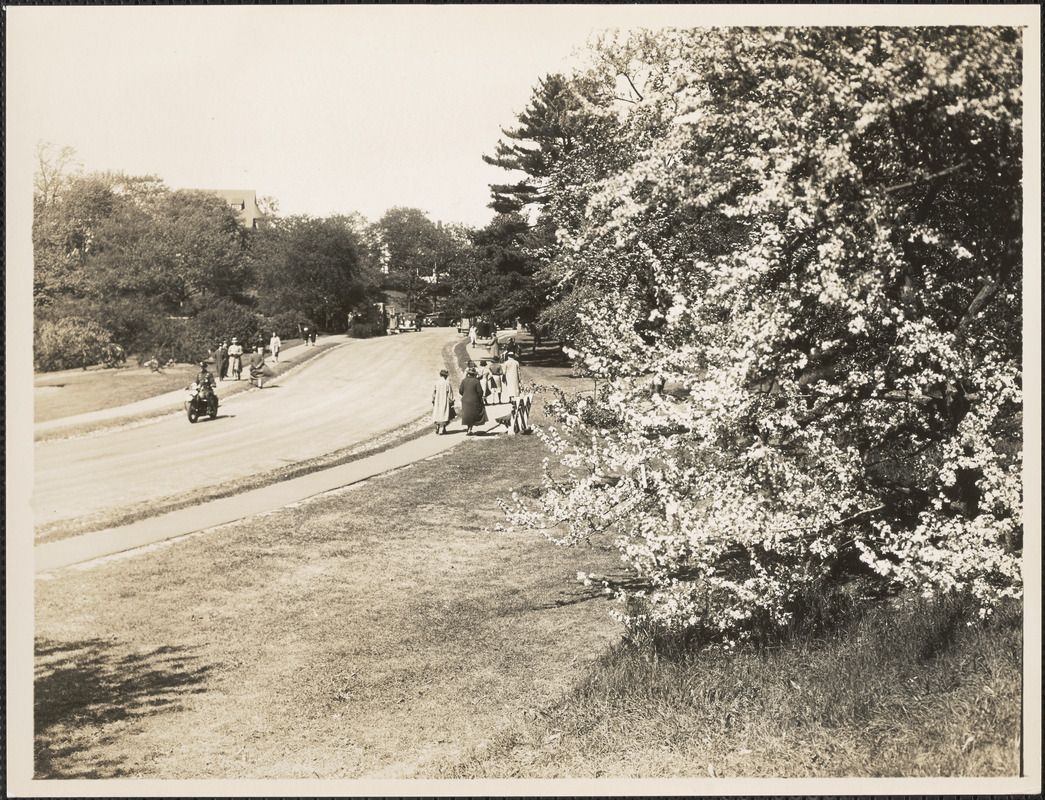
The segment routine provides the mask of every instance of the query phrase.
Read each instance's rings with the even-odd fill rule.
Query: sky
[[[278,202],[279,213],[321,216],[357,212],[374,221],[393,205],[420,208],[434,220],[480,227],[491,219],[489,186],[513,176],[482,161],[527,104],[537,81],[547,73],[570,70],[573,55],[600,28],[796,23],[800,6],[609,5],[174,6],[7,7],[7,166],[32,168],[32,151],[39,140],[73,148],[85,170],[157,175],[172,188],[251,189]],[[820,5],[801,11],[820,24],[884,21],[881,9]],[[929,12],[910,6],[888,14],[890,24],[914,21]]]
[[[357,211],[373,221],[392,206],[416,207],[438,221],[481,226],[491,219],[489,185],[512,177],[480,158],[494,152],[502,128],[513,125],[542,75],[570,69],[571,55],[596,28],[676,20],[696,23],[692,8],[617,6],[271,6],[121,7],[8,8],[8,120],[16,121],[24,146],[46,141],[73,148],[85,170],[157,175],[172,188],[252,189],[277,200],[280,213],[320,216]]]

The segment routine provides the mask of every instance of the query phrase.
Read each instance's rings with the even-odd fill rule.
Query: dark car
[[[419,314],[411,312],[405,312],[398,315],[398,322],[396,328],[398,332],[417,332],[421,326],[421,319]]]
[[[439,314],[434,314],[424,317],[424,327],[445,327],[451,324],[449,319],[447,316]]]

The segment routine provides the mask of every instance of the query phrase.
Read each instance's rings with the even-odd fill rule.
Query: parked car
[[[447,316],[439,314],[432,314],[424,317],[424,325],[427,327],[445,327],[450,325],[450,322]]]

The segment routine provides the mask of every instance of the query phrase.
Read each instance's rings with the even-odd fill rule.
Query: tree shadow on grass
[[[520,362],[521,368],[532,367],[548,367],[571,368],[573,363],[569,356],[564,353],[560,346],[551,347],[547,346],[542,346],[535,352],[526,349],[521,355]]]
[[[128,774],[126,767],[118,762],[92,759],[83,744],[104,738],[104,725],[180,710],[184,696],[206,692],[205,682],[210,668],[180,647],[164,646],[140,653],[118,652],[114,645],[104,639],[64,642],[38,638],[35,643],[34,707],[35,777],[39,779],[110,778]]]

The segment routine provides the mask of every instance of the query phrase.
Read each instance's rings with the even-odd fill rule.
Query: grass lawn
[[[449,778],[1014,775],[1018,771],[1021,649],[1018,612],[985,629],[964,627],[959,607],[911,602],[769,650],[717,653],[657,653],[629,644],[609,615],[610,601],[575,582],[577,571],[611,574],[621,566],[615,549],[558,549],[535,533],[497,534],[497,498],[536,485],[545,452],[536,436],[471,438],[441,456],[271,514],[35,580],[35,774],[37,778]],[[587,390],[592,388],[546,350],[523,364],[523,379]]]
[[[37,373],[34,377],[34,422],[44,422],[130,404],[148,398],[185,388],[195,378],[199,366],[192,364],[177,364],[154,372],[148,368],[128,364],[113,368],[94,366],[84,370],[75,369],[51,373]],[[292,362],[267,363],[269,374],[299,364],[323,350],[321,338],[315,348],[297,351]],[[283,344],[284,351],[302,340],[291,340]]]
[[[145,367],[124,366],[113,368],[96,368],[39,374],[34,381],[34,422],[44,422],[128,404],[184,388],[195,378],[199,368],[189,364],[180,364],[155,372]]]
[[[445,455],[295,507],[80,570],[66,570],[36,583],[36,777],[273,778],[411,777],[463,756],[479,743],[493,740],[505,726],[553,703],[621,633],[608,614],[608,601],[572,580],[578,570],[614,569],[617,554],[595,550],[561,550],[532,534],[503,535],[490,530],[501,518],[494,499],[530,477],[543,454],[535,437],[471,439]]]

